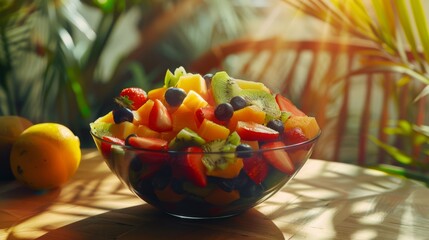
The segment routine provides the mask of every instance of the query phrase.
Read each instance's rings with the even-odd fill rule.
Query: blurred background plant
[[[349,1],[327,0],[72,0],[5,0],[0,3],[0,115],[21,115],[35,122],[59,121],[70,127],[81,138],[83,147],[93,146],[89,134],[89,123],[112,108],[114,96],[124,87],[135,85],[148,89],[161,85],[166,70],[182,66],[188,69],[204,69],[203,74],[217,69],[212,62],[204,62],[206,54],[217,56],[226,55],[218,48],[224,46],[233,54],[246,48],[259,51],[258,44],[264,45],[273,56],[247,54],[230,56],[219,66],[238,77],[264,82],[268,85],[283,92],[299,105],[320,119],[324,133],[314,157],[372,166],[425,181],[429,167],[427,98],[429,93],[428,81],[429,39],[424,1],[418,0],[357,0]],[[335,74],[322,74],[320,68],[330,66],[322,56],[315,67],[306,61],[292,62],[286,59],[290,54],[279,50],[279,44],[286,39],[285,49],[289,50],[299,43],[316,51],[313,57],[328,48],[330,42],[341,42],[340,47],[362,41],[366,47],[359,49],[359,65],[348,72],[341,58],[337,59]],[[322,80],[315,81],[312,88],[302,92],[291,86],[282,88],[284,76],[289,75],[290,69],[304,76],[324,76]],[[365,105],[381,105],[378,100],[366,102],[369,93],[385,96],[391,101],[379,111],[377,107],[364,114],[347,112]],[[338,157],[332,156],[330,136],[337,125],[346,126],[336,132],[345,136],[338,140],[342,150]],[[358,76],[368,76],[374,87],[362,89],[363,80]],[[354,98],[338,107],[338,99],[348,95]],[[385,124],[376,126],[374,122],[364,121],[358,119],[379,119]],[[360,125],[368,125],[371,134],[362,134]],[[375,147],[388,154],[388,158],[374,153]],[[359,141],[369,141],[372,145],[361,149]],[[390,76],[388,85],[378,81],[386,75]],[[329,95],[321,95],[321,89],[329,89]],[[365,151],[366,155],[357,157],[359,151]],[[296,84],[302,88],[308,87],[306,83]],[[246,65],[244,59],[256,63]],[[349,85],[353,95],[344,88]],[[301,81],[298,75],[293,81]],[[238,69],[247,69],[246,74]],[[320,107],[326,102],[328,107]]]

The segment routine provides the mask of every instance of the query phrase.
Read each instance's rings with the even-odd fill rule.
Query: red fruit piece
[[[295,144],[309,140],[305,135],[301,128],[297,127],[290,129],[284,131],[284,140],[287,145]]]
[[[242,140],[251,141],[261,141],[274,140],[278,138],[279,136],[279,132],[270,128],[267,127],[261,124],[250,122],[239,121],[237,122],[236,131]]]
[[[173,126],[171,117],[167,109],[162,103],[159,99],[154,99],[154,104],[150,112],[149,117],[149,121],[148,125],[151,129],[159,132],[163,132],[172,130]]]
[[[101,142],[101,151],[103,156],[107,158],[108,157],[110,156],[112,144],[116,144],[123,145],[125,144],[124,140],[114,137],[107,136],[103,136],[102,139],[105,140]]]
[[[203,156],[203,152],[202,148],[198,147],[189,147],[185,150],[190,153],[185,155],[184,158],[183,162],[185,173],[185,177],[196,185],[196,186],[203,187],[207,186],[207,178],[205,172],[206,170],[204,165],[202,161]]]
[[[293,115],[298,116],[306,116],[306,114],[296,107],[290,100],[283,96],[279,94],[276,94],[275,98],[278,105],[281,111],[285,111],[289,112]]]
[[[292,161],[287,152],[283,149],[282,148],[286,146],[283,142],[278,141],[274,142],[270,142],[265,144],[260,147],[263,151],[262,155],[271,165],[282,172],[289,174],[293,174],[295,170],[295,168]],[[276,148],[280,148],[281,149],[271,150],[269,149],[274,149]]]
[[[150,150],[152,151],[144,151],[138,152],[138,156],[143,162],[150,163],[163,163],[169,158],[169,154],[166,152],[155,152],[158,151],[166,151],[168,148],[168,141],[162,139],[147,137],[129,137],[127,140],[127,144],[135,148]]]
[[[125,101],[129,103],[126,105],[130,105],[131,110],[136,110],[141,106],[147,101],[147,94],[143,89],[134,87],[130,87],[132,88],[126,88],[121,91],[120,96],[121,98],[122,96],[122,101]],[[127,100],[125,99],[126,97],[127,99]]]
[[[216,123],[221,125],[225,125],[226,123],[225,121],[221,121],[216,118],[214,114],[215,108],[215,107],[211,105],[207,105],[207,106],[200,108],[195,111],[195,116],[194,114],[196,125],[197,123],[197,127],[200,127],[205,118],[206,119],[210,120]]]
[[[243,165],[244,163],[243,169],[252,181],[256,183],[256,184],[260,184],[267,177],[269,165],[268,164],[265,160],[259,157],[250,157],[252,158],[247,158],[243,159]]]

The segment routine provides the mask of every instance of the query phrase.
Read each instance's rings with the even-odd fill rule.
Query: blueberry
[[[186,93],[183,89],[174,87],[171,87],[166,90],[164,97],[166,101],[169,105],[174,107],[177,106],[181,105],[183,101],[187,94]]]
[[[263,195],[264,191],[264,189],[262,185],[258,184],[250,183],[252,184],[248,184],[240,189],[240,196],[247,198],[255,198],[260,197]]]
[[[282,121],[278,119],[272,119],[274,120],[270,120],[267,124],[267,128],[268,127],[274,130],[279,132],[281,135],[284,131],[284,125]]]
[[[127,108],[123,107],[118,107],[120,108],[116,108],[112,111],[114,122],[117,124],[127,121],[129,122],[133,122],[134,116],[131,110]]]
[[[229,103],[220,103],[216,108],[214,112],[215,117],[219,120],[223,121],[228,120],[232,117],[234,110],[231,104]]]
[[[182,194],[186,192],[185,191],[183,188],[183,181],[178,179],[173,179],[170,184],[171,187],[174,192],[178,194]]]
[[[247,101],[241,96],[237,96],[233,97],[230,101],[230,105],[231,104],[234,110],[235,111],[243,108],[247,106]]]
[[[230,192],[237,189],[241,189],[244,185],[245,186],[248,180],[249,179],[245,176],[244,176],[238,175],[240,176],[230,179],[222,179],[218,181],[218,186],[223,190],[227,192]]]
[[[248,158],[252,156],[253,149],[250,145],[242,143],[243,144],[239,144],[236,148],[236,151],[237,157],[244,158]]]

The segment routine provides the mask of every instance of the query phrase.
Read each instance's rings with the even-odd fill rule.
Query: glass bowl
[[[99,151],[109,168],[133,193],[147,203],[171,215],[183,218],[198,219],[230,217],[238,214],[251,208],[270,198],[295,176],[310,156],[320,134],[307,141],[281,147],[262,149],[245,152],[209,152],[159,151],[140,149],[107,141],[91,132],[94,141]],[[189,179],[188,165],[185,161],[194,157],[200,157],[204,155],[215,159],[222,157],[236,158],[238,163],[236,168],[237,174],[211,174],[205,177],[206,184],[203,186]],[[276,156],[287,162],[288,170],[276,167],[276,163],[267,163],[268,156]]]

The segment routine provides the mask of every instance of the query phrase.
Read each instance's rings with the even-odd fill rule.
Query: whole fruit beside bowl
[[[80,143],[79,139],[70,129],[63,125],[56,123],[39,123],[27,128],[16,140],[12,148],[10,159],[12,171],[16,179],[31,188],[38,190],[46,190],[61,186],[69,180],[74,174],[80,164],[81,156]]]
[[[273,93],[263,84],[232,78],[225,72],[218,72],[213,75],[201,75],[187,72],[181,67],[172,72],[167,71],[163,86],[149,91],[140,107],[136,109],[126,107],[131,104],[121,104],[110,112],[100,117],[90,124],[92,138],[108,166],[129,189],[144,201],[169,214],[184,218],[216,218],[236,215],[264,201],[281,189],[299,170],[310,156],[321,131],[315,118],[308,116],[300,110],[288,99],[278,94]]]
[[[19,116],[0,116],[0,180],[10,180],[14,179],[10,166],[10,155],[12,147],[16,140],[23,131],[29,127],[33,125],[31,121],[23,117]]]

